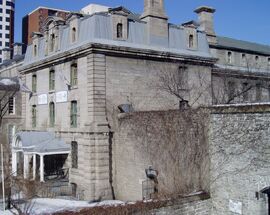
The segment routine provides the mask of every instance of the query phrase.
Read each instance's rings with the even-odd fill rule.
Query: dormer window
[[[255,63],[257,64],[259,60],[259,56],[255,56]]]
[[[123,24],[122,23],[118,23],[117,26],[117,38],[121,39],[122,37],[123,39]]]
[[[193,35],[189,35],[189,48],[194,48],[194,36]]]
[[[227,63],[231,64],[232,62],[232,52],[228,52],[227,55]]]
[[[54,51],[55,43],[55,34],[51,34],[50,37],[50,51],[53,52]]]
[[[76,35],[77,31],[75,27],[72,28],[72,32],[71,39],[72,37],[72,42],[73,44],[76,40]]]
[[[33,53],[35,58],[37,55],[37,45],[35,43],[33,50],[34,48],[33,52],[35,53]]]

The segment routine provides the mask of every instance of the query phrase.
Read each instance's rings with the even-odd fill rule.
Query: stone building
[[[199,15],[199,22],[192,21],[179,25],[170,24],[164,8],[164,0],[145,0],[143,15],[139,16],[122,7],[112,8],[107,11],[89,15],[71,14],[67,20],[57,17],[50,17],[45,21],[44,32],[33,34],[32,44],[28,46],[23,64],[19,69],[22,78],[33,93],[30,100],[26,95],[22,96],[22,114],[24,121],[24,127],[14,140],[13,169],[16,173],[18,163],[24,163],[24,177],[29,177],[31,168],[34,176],[39,177],[41,181],[45,180],[44,176],[49,172],[50,160],[58,160],[53,168],[61,168],[64,164],[69,167],[69,180],[78,198],[91,200],[108,199],[118,195],[121,185],[115,186],[119,172],[116,165],[117,158],[117,142],[115,137],[118,130],[118,113],[128,111],[145,111],[179,109],[179,100],[188,101],[191,106],[209,106],[213,104],[247,102],[268,102],[268,70],[270,47],[217,36],[214,31],[213,18],[214,9],[207,7],[201,7],[195,10]],[[32,134],[39,138],[37,142],[31,141],[32,151],[27,150],[28,144],[23,140],[31,138]],[[172,90],[167,90],[180,76],[183,83]],[[44,146],[44,142],[49,144],[50,151],[39,150],[39,146]],[[63,140],[68,147],[63,147]]]

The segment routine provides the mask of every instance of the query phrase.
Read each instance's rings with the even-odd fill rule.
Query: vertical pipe
[[[1,160],[2,174],[2,185],[3,199],[3,205],[4,209],[3,209],[5,212],[5,190],[4,175],[4,167],[3,154],[4,156],[3,151],[3,146],[1,142]]]

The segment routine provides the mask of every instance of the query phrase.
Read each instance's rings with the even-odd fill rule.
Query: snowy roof
[[[133,48],[145,50],[151,50],[182,55],[207,58],[212,58],[206,36],[204,32],[197,31],[198,39],[198,48],[195,50],[190,50],[188,46],[187,39],[188,35],[183,27],[168,24],[169,32],[168,38],[166,37],[152,36],[149,38],[147,34],[147,23],[141,21],[136,14],[130,13],[128,17],[128,36],[127,40],[120,40],[114,39],[113,32],[113,20],[110,13],[99,13],[91,16],[86,16],[79,19],[78,26],[78,41],[72,44],[70,37],[71,36],[70,32],[71,30],[69,25],[60,26],[60,43],[57,51],[48,55],[45,54],[45,40],[43,37],[39,38],[38,51],[36,56],[33,55],[33,50],[32,45],[28,46],[25,58],[24,65],[27,65],[47,58],[54,55],[77,48],[83,47],[87,44],[102,44],[123,47]]]
[[[18,147],[16,144],[15,148],[24,149],[22,150],[28,152],[45,153],[51,153],[56,152],[54,153],[61,152],[69,152],[70,150],[70,146],[63,141],[63,140],[56,138],[52,132],[43,132],[31,131],[29,132],[20,132],[16,134],[16,139],[20,142]]]
[[[240,40],[235,39],[226,37],[217,36],[217,46],[220,47],[234,49],[249,51],[255,52],[259,54],[268,55],[270,55],[270,46],[246,41]]]

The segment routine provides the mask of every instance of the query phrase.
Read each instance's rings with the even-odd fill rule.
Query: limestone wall
[[[210,152],[211,162],[210,173],[211,195],[213,203],[213,209],[212,214],[222,214],[227,215],[235,214],[233,211],[238,214],[251,215],[257,214],[263,215],[267,215],[267,197],[261,194],[259,199],[256,198],[256,193],[266,187],[270,186],[269,155],[270,151],[269,142],[270,130],[269,132],[270,120],[270,112],[259,113],[253,112],[248,113],[242,112],[239,108],[229,113],[219,113],[213,114],[211,118],[210,141]],[[235,207],[236,209],[238,204],[238,210],[232,209]]]

